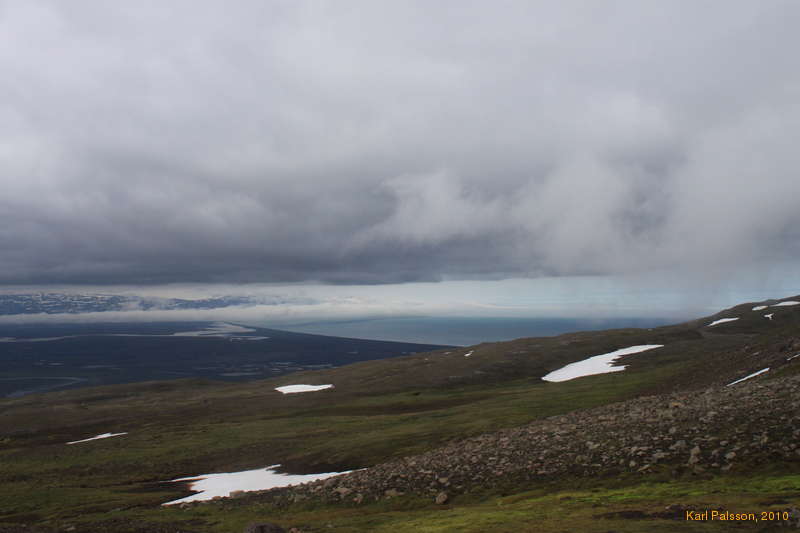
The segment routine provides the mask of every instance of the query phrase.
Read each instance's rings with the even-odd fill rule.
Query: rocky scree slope
[[[455,442],[431,452],[401,459],[325,480],[297,486],[234,495],[245,500],[269,501],[281,505],[311,499],[328,502],[353,502],[357,504],[406,494],[427,495],[441,503],[452,495],[478,488],[513,485],[519,489],[538,481],[574,476],[595,476],[628,474],[647,475],[668,472],[674,475],[746,471],[770,463],[800,463],[800,375],[770,380],[755,378],[733,386],[713,388],[708,390],[638,398],[624,402],[547,418],[527,425]]]

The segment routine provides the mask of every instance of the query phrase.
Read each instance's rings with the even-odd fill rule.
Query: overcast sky
[[[798,66],[800,1],[419,1],[143,1],[139,2],[0,0],[0,284],[156,284],[174,282],[288,282],[369,284],[417,281],[592,275],[635,276],[658,269],[697,275],[800,262],[800,70]]]

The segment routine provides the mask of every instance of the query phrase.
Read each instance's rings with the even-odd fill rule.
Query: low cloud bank
[[[789,1],[550,3],[353,2],[349,3],[174,1],[148,7],[92,1],[76,6],[53,1],[8,0],[0,24],[0,190],[0,284],[158,284],[172,282],[314,281],[361,284],[456,279],[623,274],[678,268],[693,276],[736,269],[754,262],[800,261],[799,108],[797,94],[800,3]]]

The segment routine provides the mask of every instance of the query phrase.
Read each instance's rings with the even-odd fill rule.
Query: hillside
[[[626,357],[623,364],[629,365],[626,375],[660,371],[665,379],[650,380],[651,391],[660,392],[725,384],[749,373],[771,365],[777,368],[787,364],[780,355],[791,348],[788,343],[799,334],[800,306],[780,305],[779,299],[765,302],[742,304],[710,316],[671,326],[645,329],[622,329],[572,333],[551,337],[528,338],[507,342],[487,343],[465,348],[449,348],[388,361],[371,361],[322,372],[309,372],[293,375],[290,379],[323,380],[337,384],[338,388],[373,393],[421,388],[503,382],[525,377],[532,378],[534,383],[549,372],[592,355],[606,353],[625,346],[656,344],[664,345],[656,352]],[[738,320],[709,325],[725,317]],[[781,300],[785,302],[798,301],[796,297]],[[752,310],[762,306],[766,309]]]
[[[280,503],[316,498],[324,501],[379,500],[396,493],[436,496],[442,492],[450,495],[495,487],[528,488],[536,482],[573,477],[602,477],[638,474],[653,476],[746,471],[760,466],[800,462],[800,375],[693,392],[644,397],[539,420],[517,428],[503,430],[449,443],[442,448],[328,479],[286,489],[276,489],[251,496],[251,502],[263,498]]]
[[[271,380],[229,384],[195,380],[120,385],[35,395],[0,402],[0,523],[79,531],[239,531],[250,521],[266,518],[307,531],[327,530],[328,523],[340,531],[559,531],[563,530],[670,531],[680,509],[712,504],[734,508],[786,509],[798,503],[800,482],[795,441],[800,342],[800,305],[780,305],[793,299],[743,304],[708,317],[673,326],[578,333],[450,349],[288,375]],[[275,464],[292,473],[364,470],[299,489],[283,489],[187,508],[160,508],[160,504],[188,494],[180,486],[162,481],[207,472],[231,472]],[[636,345],[663,345],[618,359],[627,369],[560,382],[542,381],[550,372],[591,357]],[[330,390],[284,396],[273,388],[295,383],[334,384]],[[108,432],[127,435],[70,447],[64,443]],[[722,530],[720,524],[681,524],[688,531]],[[531,515],[546,517],[547,528],[531,526]],[[726,385],[767,368],[771,370],[734,385]],[[432,499],[444,492],[448,501],[438,506]]]

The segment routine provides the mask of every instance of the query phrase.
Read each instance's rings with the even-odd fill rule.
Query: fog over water
[[[549,336],[579,331],[634,327],[644,328],[655,327],[672,323],[672,319],[664,318],[621,318],[601,319],[595,318],[547,319],[438,317],[416,318],[378,319],[359,321],[318,323],[285,327],[286,330],[308,333],[348,337],[465,346],[488,342],[504,341],[527,337]]]
[[[463,344],[521,336],[553,334],[574,330],[676,323],[687,319],[710,315],[737,304],[800,295],[800,272],[777,268],[770,272],[757,270],[735,276],[709,278],[707,283],[671,272],[637,277],[626,276],[562,277],[526,279],[441,281],[436,282],[370,285],[286,284],[182,284],[141,286],[45,287],[6,288],[0,295],[15,291],[60,290],[70,294],[118,294],[127,298],[122,309],[100,312],[10,315],[0,316],[0,324],[47,322],[85,322],[216,321],[342,336]],[[225,296],[235,304],[224,307],[172,309],[161,307],[158,298],[180,298],[185,306],[194,299],[203,302]],[[148,302],[145,308],[137,304],[139,300]]]

